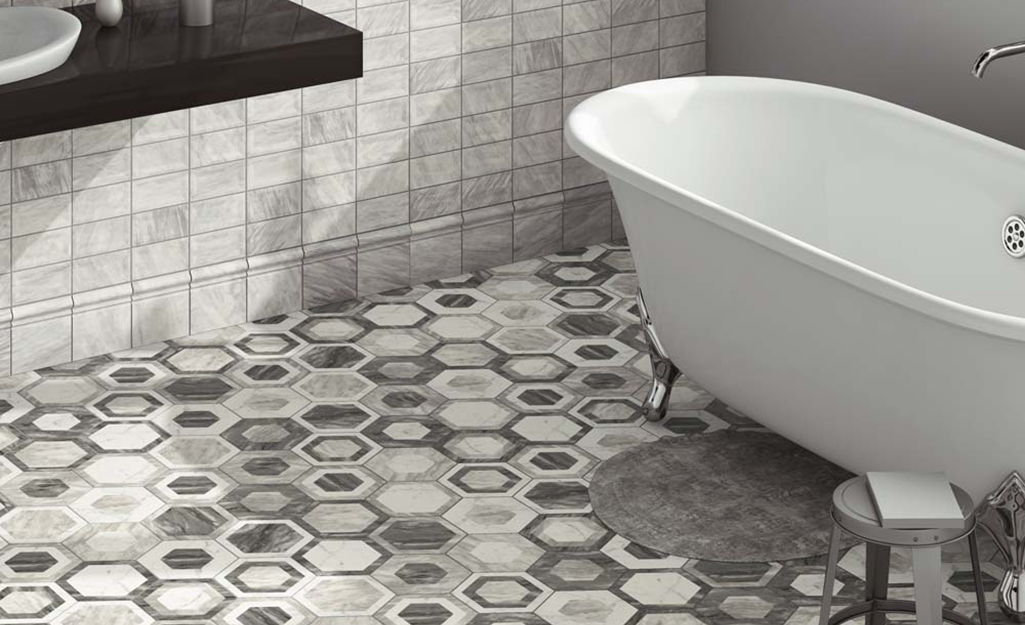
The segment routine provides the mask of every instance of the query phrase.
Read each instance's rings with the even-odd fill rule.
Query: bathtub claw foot
[[[992,536],[1008,567],[998,588],[998,603],[1001,611],[1014,622],[1025,622],[1025,479],[1017,472],[1012,472],[995,491],[986,497],[977,511],[980,525]]]
[[[641,411],[646,419],[653,422],[661,420],[665,416],[669,403],[672,387],[681,374],[680,370],[670,360],[656,334],[653,323],[647,310],[641,291],[638,289],[637,297],[638,313],[643,331],[647,341],[653,377],[650,389],[644,402]]]

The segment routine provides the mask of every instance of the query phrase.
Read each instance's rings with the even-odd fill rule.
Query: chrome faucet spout
[[[973,66],[972,73],[976,78],[982,78],[986,70],[990,64],[998,59],[1025,53],[1025,41],[990,48],[980,55]]]

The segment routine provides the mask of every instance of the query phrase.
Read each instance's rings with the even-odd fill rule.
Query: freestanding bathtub
[[[941,470],[979,501],[1013,470],[1025,471],[1025,262],[1004,252],[1001,229],[1006,218],[1025,209],[1025,151],[901,107],[843,90],[770,79],[701,76],[636,84],[598,95],[581,104],[567,119],[567,141],[577,153],[608,173],[630,242],[648,308],[666,352],[687,377],[780,434],[850,470]]]

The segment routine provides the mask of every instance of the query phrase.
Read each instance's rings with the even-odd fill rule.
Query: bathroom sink
[[[9,7],[0,9],[0,85],[26,79],[53,70],[67,61],[78,39],[82,26],[77,18],[62,10],[44,7]]]

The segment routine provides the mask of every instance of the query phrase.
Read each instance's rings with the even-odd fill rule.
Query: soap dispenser
[[[123,14],[123,7],[122,0],[97,0],[95,6],[95,13],[98,20],[103,27],[113,27],[118,24]]]

